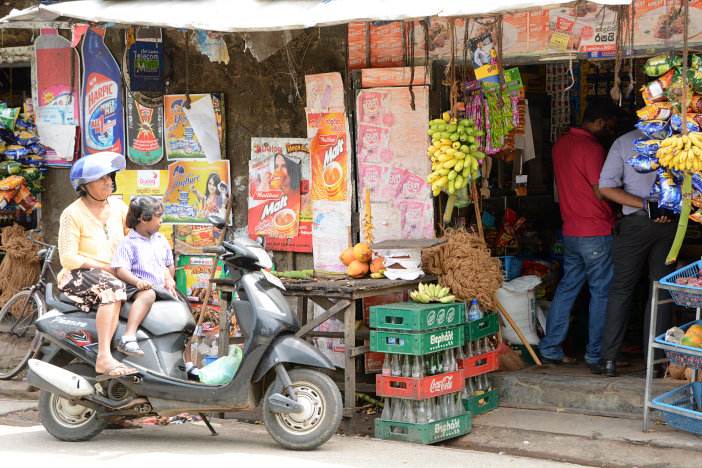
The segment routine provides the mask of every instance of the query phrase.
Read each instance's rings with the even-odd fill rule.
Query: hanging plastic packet
[[[44,147],[40,144],[38,143],[34,143],[27,146],[31,153],[35,155],[42,155],[46,152]]]
[[[21,163],[14,161],[2,161],[0,164],[0,177],[7,177],[11,175],[18,174],[21,170]]]
[[[650,104],[641,109],[637,110],[637,115],[640,120],[667,120],[672,116],[673,112],[673,108],[672,104],[665,102],[660,102],[658,103]]]
[[[37,194],[42,193],[46,191],[46,187],[43,186],[36,182],[31,182],[27,184],[27,187],[31,193],[36,195]]]
[[[17,161],[26,166],[35,167],[40,167],[44,165],[44,158],[39,155],[31,154],[18,158]]]
[[[689,219],[692,221],[699,223],[702,223],[702,209],[698,210],[694,213],[690,215],[689,214]]]
[[[631,165],[637,173],[649,173],[654,171],[658,169],[660,165],[657,158],[643,155],[638,155],[638,156],[627,159],[627,163]]]
[[[645,62],[644,69],[646,75],[653,77],[661,76],[667,72],[672,68],[672,62],[669,56],[664,55],[650,58]]]
[[[654,139],[662,140],[672,135],[672,131],[670,124],[668,120],[650,120],[646,121],[641,121],[635,124],[636,127],[646,133],[649,138]]]
[[[658,177],[660,180],[660,192],[658,206],[659,208],[663,208],[671,210],[675,213],[680,213],[682,201],[682,190],[681,185],[676,182],[672,173],[659,170]]]
[[[660,148],[661,141],[657,139],[640,138],[633,141],[634,150],[638,153],[642,155],[651,156],[655,156],[657,152]]]
[[[32,123],[20,118],[16,120],[16,129],[23,130],[31,133],[35,135],[36,135],[36,126]]]
[[[702,95],[698,94],[694,94],[691,99],[688,105],[688,112],[701,113],[702,113]]]
[[[5,128],[11,131],[15,131],[15,123],[19,116],[21,108],[9,108],[5,107],[0,109],[0,127]]]
[[[688,93],[687,101],[690,102],[692,97],[692,91],[690,86],[690,82],[688,79],[688,87],[686,89],[683,82],[682,75],[677,69],[673,75],[672,82],[664,92],[666,98],[677,111],[680,111],[680,104],[685,88]],[[688,73],[688,77],[692,74]]]
[[[692,184],[692,188],[696,191],[702,193],[702,177],[697,173],[692,173],[692,181],[691,179]]]
[[[18,175],[13,175],[0,180],[0,190],[3,191],[15,189],[17,187],[23,182],[23,178]]]
[[[27,182],[37,181],[41,179],[43,174],[41,169],[32,167],[28,167],[30,168],[25,168],[20,171],[18,175],[19,175]]]
[[[27,131],[20,131],[17,135],[16,131],[16,139],[18,144],[23,146],[27,146],[39,142],[39,137],[32,133]]]
[[[690,65],[692,69],[699,70],[702,66],[702,56],[696,54],[691,56]]]
[[[674,70],[671,70],[659,78],[643,86],[640,90],[645,103],[648,105],[657,102],[662,102],[667,100],[665,92],[671,85],[673,78],[675,74]]]
[[[15,145],[9,145],[3,152],[6,158],[10,160],[16,160],[29,154],[31,151],[23,146]]]
[[[26,186],[22,184],[14,195],[12,199],[19,207],[22,210],[28,213],[32,213],[36,208],[42,207],[38,200],[29,190]]]
[[[700,114],[687,114],[687,127],[689,132],[696,132],[700,131],[700,125],[697,121],[698,119],[702,121],[702,118],[695,117]],[[671,117],[670,121],[672,130],[677,133],[681,133],[682,129],[682,117],[677,113]]]

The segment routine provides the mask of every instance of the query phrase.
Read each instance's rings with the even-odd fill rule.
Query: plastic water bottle
[[[480,308],[478,304],[477,299],[472,299],[471,305],[468,311],[468,321],[474,321],[483,318],[483,313]]]

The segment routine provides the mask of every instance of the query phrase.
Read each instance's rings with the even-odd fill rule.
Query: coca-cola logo
[[[436,318],[436,312],[435,310],[431,310],[427,316],[427,325],[430,326],[434,325]]]
[[[453,323],[454,320],[456,315],[456,312],[454,307],[451,307],[447,312],[447,323]]]
[[[453,382],[453,375],[446,375],[439,379],[433,379],[430,384],[430,393],[446,392],[450,392],[454,387]]]
[[[437,322],[439,325],[443,324],[445,319],[446,313],[445,308],[444,310],[443,308],[439,310],[437,317]]]

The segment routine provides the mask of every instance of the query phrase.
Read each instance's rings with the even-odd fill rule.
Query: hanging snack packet
[[[667,120],[672,116],[673,110],[672,104],[665,102],[660,102],[658,103],[650,104],[641,109],[637,110],[637,115],[640,120]]]
[[[641,173],[649,173],[654,171],[658,169],[660,165],[657,158],[643,155],[639,155],[628,159],[627,162],[629,164],[633,167],[636,172]]]
[[[656,139],[639,138],[633,141],[633,145],[636,152],[643,155],[648,156],[655,156],[657,152],[660,148],[660,140]]]
[[[675,74],[674,70],[671,70],[659,78],[643,86],[640,90],[645,103],[648,105],[657,102],[661,102],[667,100],[665,92],[671,85]]]
[[[3,152],[6,158],[10,160],[16,160],[29,154],[31,151],[23,146],[17,145],[9,145]]]
[[[29,190],[25,185],[20,185],[19,189],[14,195],[12,200],[18,205],[20,209],[28,213],[33,212],[37,208],[41,207],[41,205],[36,198]]]
[[[696,55],[692,55],[690,63],[691,68],[697,70],[699,70],[702,66],[702,57],[699,55],[694,54]]]
[[[687,114],[686,118],[687,122],[687,127],[689,132],[696,132],[700,131],[700,126],[696,120],[698,114]],[[676,113],[670,120],[672,130],[677,133],[681,133],[682,129],[682,117]]]
[[[5,107],[0,109],[0,127],[5,128],[14,132],[16,120],[18,119],[20,112],[20,108],[9,108]]]
[[[680,185],[676,183],[671,173],[659,170],[658,174],[660,181],[660,193],[658,207],[672,210],[676,213],[680,213],[682,201],[682,189]]]
[[[646,75],[654,77],[660,76],[664,74],[669,71],[672,67],[672,62],[669,56],[656,56],[648,59],[644,66],[644,70]]]
[[[0,190],[3,191],[7,190],[11,190],[19,186],[23,182],[23,178],[18,175],[13,175],[0,180]]]
[[[23,146],[27,146],[39,142],[39,137],[33,133],[26,131],[20,131],[18,134],[16,131],[16,139],[18,144]]]
[[[689,214],[689,219],[696,222],[701,223],[702,223],[702,210],[699,210],[694,213],[690,215]]]
[[[702,95],[698,94],[694,94],[691,99],[688,106],[688,112],[702,113]]]
[[[654,139],[662,140],[672,135],[672,130],[669,121],[665,120],[651,120],[647,121],[641,121],[635,124],[636,127],[646,133],[649,138]]]
[[[0,177],[7,177],[14,174],[18,174],[21,169],[21,163],[14,161],[4,161],[0,163]]]

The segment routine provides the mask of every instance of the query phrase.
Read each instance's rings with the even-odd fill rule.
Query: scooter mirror
[[[265,236],[260,235],[256,238],[256,242],[260,244],[263,249],[265,250],[266,246],[266,240]]]
[[[218,216],[214,215],[212,215],[208,217],[208,221],[214,226],[220,230],[225,228],[226,226],[226,221],[222,218]]]

